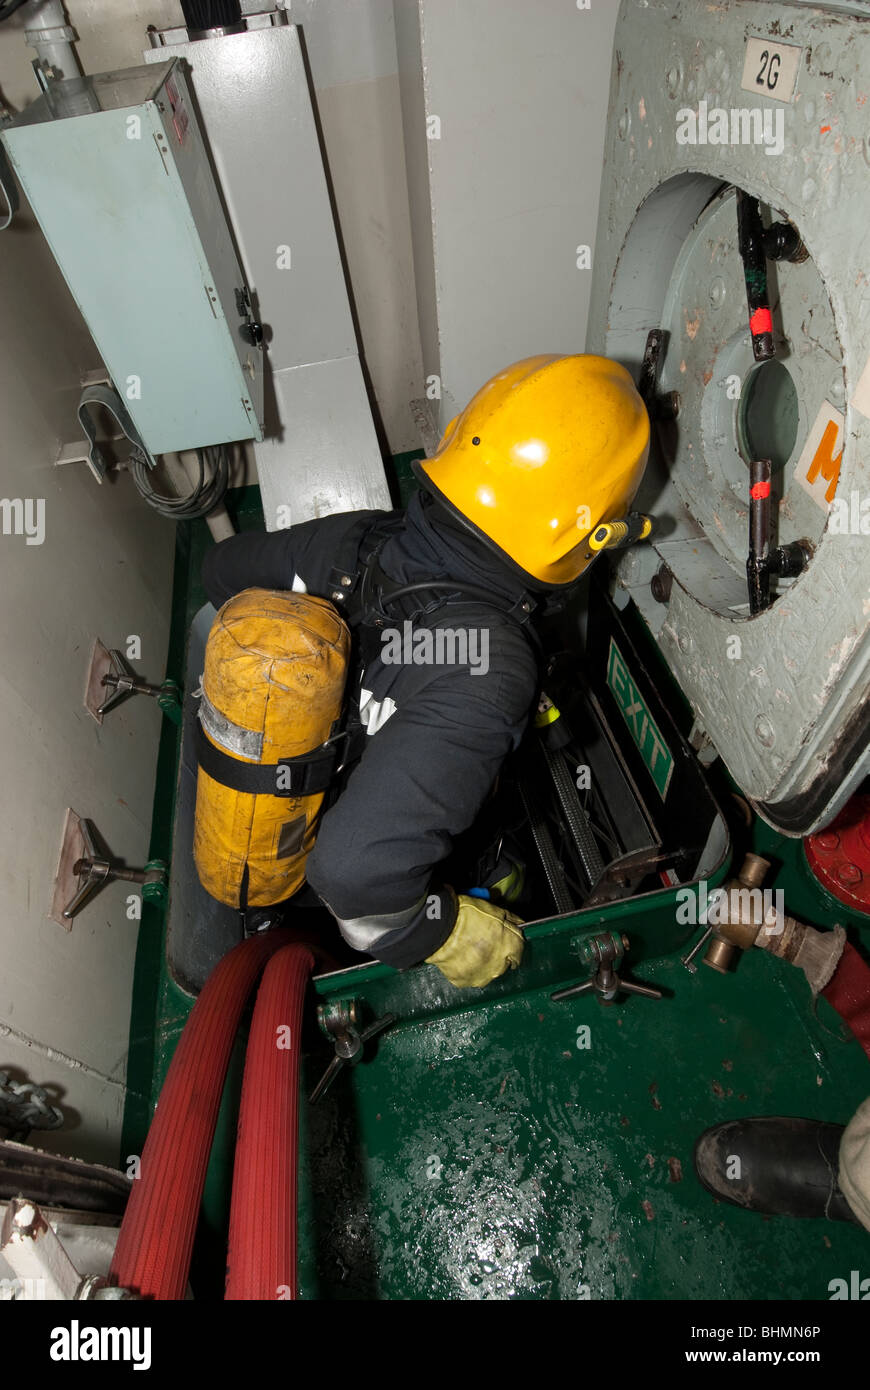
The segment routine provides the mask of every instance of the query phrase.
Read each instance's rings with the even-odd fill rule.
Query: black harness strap
[[[379,562],[380,553],[388,540],[404,528],[404,512],[384,514],[367,513],[349,528],[343,539],[328,578],[329,596],[352,627],[358,624],[379,627],[400,617],[420,622],[448,604],[477,600],[509,617],[529,632],[529,620],[547,607],[540,597],[525,590],[512,600],[500,598],[482,586],[446,579],[436,579],[410,584],[393,580],[385,574]]]
[[[328,576],[329,597],[352,626],[359,618],[364,577],[370,558],[379,551],[388,539],[402,529],[405,520],[402,512],[386,513],[367,513],[348,529],[335,556],[335,563]]]
[[[378,557],[385,543],[404,527],[404,513],[369,513],[359,518],[344,535],[328,578],[329,596],[351,628],[355,655],[351,663],[363,672],[380,651],[383,626],[400,617],[426,627],[428,619],[448,605],[478,600],[516,622],[526,633],[540,660],[542,647],[530,618],[547,608],[547,603],[525,591],[513,600],[501,599],[479,586],[438,579],[409,585],[390,579],[381,568]],[[300,798],[333,789],[337,774],[360,758],[368,736],[359,714],[359,690],[350,693],[339,734],[311,753],[265,765],[244,762],[227,754],[209,740],[198,720],[196,731],[197,761],[209,777],[236,792]]]
[[[209,740],[198,719],[196,729],[196,751],[199,765],[210,778],[237,792],[254,795],[261,794],[289,798],[313,795],[324,791],[329,787],[338,765],[341,749],[338,743],[332,743],[326,748],[321,747],[308,754],[280,759],[275,764],[257,764],[244,762],[227,754]]]
[[[471,600],[484,604],[512,619],[521,626],[525,626],[540,606],[533,596],[525,591],[512,601],[499,598],[482,586],[451,580],[431,580],[407,584],[390,579],[379,565],[380,546],[370,560],[363,577],[362,596],[365,622],[381,626],[395,619],[397,614],[412,621],[419,621],[446,606]]]

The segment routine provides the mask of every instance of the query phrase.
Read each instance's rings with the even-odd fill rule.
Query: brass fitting
[[[736,960],[738,951],[748,949],[757,943],[758,935],[764,925],[764,910],[760,890],[770,865],[763,857],[751,853],[746,855],[738,875],[724,887],[724,904],[718,911],[719,920],[713,929],[711,941],[703,958],[705,964],[722,973],[727,973]]]
[[[842,953],[846,933],[838,926],[832,931],[821,932],[793,917],[765,910],[761,887],[770,865],[762,856],[748,854],[736,879],[732,879],[725,888],[725,900],[718,910],[719,919],[714,928],[703,962],[721,973],[727,973],[736,961],[739,952],[756,946],[779,958],[794,964],[803,970],[814,993],[818,993],[830,979]]]

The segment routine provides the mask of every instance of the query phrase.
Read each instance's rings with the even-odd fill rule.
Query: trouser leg
[[[842,1135],[839,1152],[839,1185],[856,1217],[870,1231],[870,1098],[867,1098],[858,1108]]]

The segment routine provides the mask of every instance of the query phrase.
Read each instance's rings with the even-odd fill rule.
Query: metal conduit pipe
[[[283,927],[245,940],[223,957],[208,978],[190,1014],[169,1067],[141,1157],[140,1172],[124,1214],[110,1272],[110,1283],[131,1290],[136,1297],[164,1300],[184,1299],[195,1233],[208,1162],[229,1059],[242,1012],[261,969],[274,954],[297,939],[297,931]]]
[[[257,996],[246,1055],[232,1186],[225,1299],[271,1301],[297,1297],[296,1260],[297,1230],[298,1123],[300,1040],[306,986],[315,962],[312,952],[302,944],[284,946],[267,964]]]
[[[201,483],[196,450],[187,450],[180,453],[166,453],[161,456],[163,466],[170,482],[180,498],[189,495],[191,485],[195,488]],[[219,542],[236,534],[236,529],[222,501],[205,515],[204,519],[215,542]]]
[[[25,41],[52,70],[57,80],[81,76],[81,68],[73,44],[77,37],[74,29],[68,25],[63,0],[36,0],[24,9],[25,27]]]

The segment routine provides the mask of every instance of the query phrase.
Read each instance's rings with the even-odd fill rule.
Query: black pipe
[[[736,192],[737,201],[738,245],[743,267],[749,313],[749,324],[755,361],[764,361],[775,357],[772,318],[768,300],[766,258],[762,220],[758,201],[738,188]]]
[[[808,251],[795,227],[790,223],[779,222],[772,225],[763,231],[762,240],[767,259],[777,261],[783,260],[800,264],[808,258]]]
[[[769,562],[771,462],[768,458],[750,462],[749,549],[747,564],[747,575],[750,611],[752,616],[770,607],[770,577]]]
[[[772,576],[785,577],[796,577],[806,568],[813,553],[812,545],[806,540],[795,541],[780,547],[770,549],[771,521],[770,499],[771,493],[771,460],[765,459],[750,462],[749,551],[746,568],[749,596],[750,614],[755,615],[770,607],[770,581]]]

